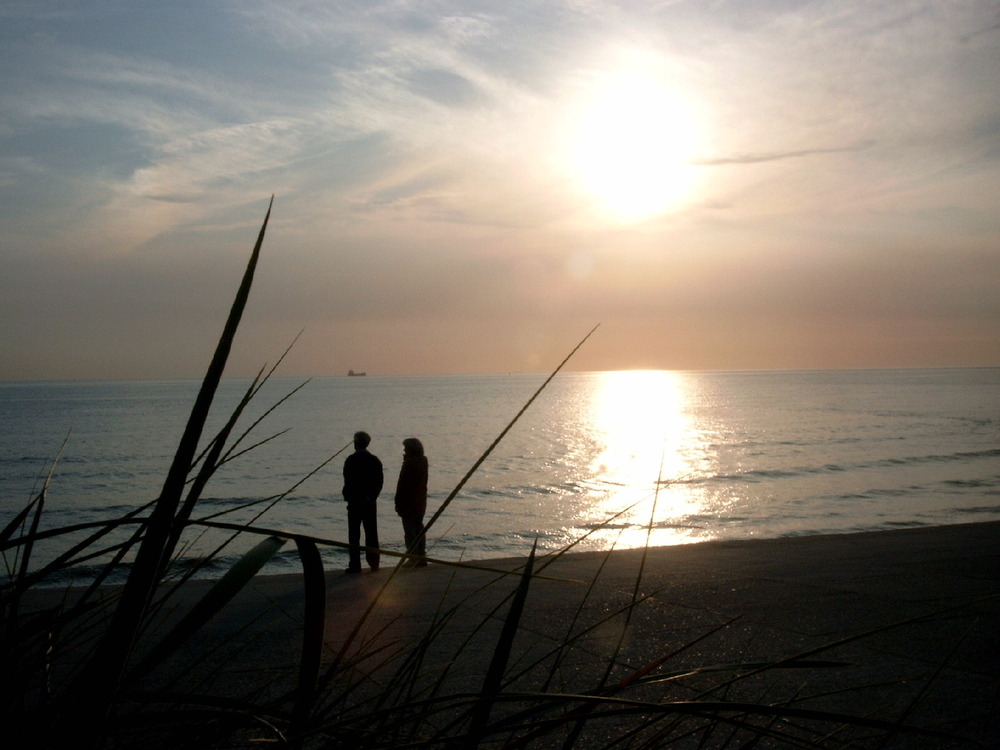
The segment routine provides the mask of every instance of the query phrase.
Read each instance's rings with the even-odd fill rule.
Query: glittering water
[[[564,374],[556,377],[481,466],[430,531],[430,555],[448,559],[477,559],[525,554],[536,539],[544,551],[582,539],[578,549],[674,544],[720,539],[845,532],[1000,519],[1000,368],[964,369],[720,373],[645,371]],[[266,418],[248,437],[248,444],[290,430],[227,464],[209,486],[196,514],[236,522],[252,521],[263,506],[243,507],[249,502],[288,493],[255,524],[340,541],[347,539],[340,473],[346,451],[302,481],[348,442],[355,429],[368,430],[387,471],[381,506],[382,543],[391,550],[401,548],[402,530],[392,510],[391,495],[406,436],[423,440],[431,466],[429,513],[433,512],[544,381],[541,375],[490,376],[325,378],[311,381]],[[66,439],[48,491],[43,529],[118,516],[156,497],[199,384],[193,382],[0,383],[0,522],[6,523],[38,488]],[[286,379],[271,382],[255,401],[254,418],[300,383]],[[216,428],[248,383],[234,380],[224,382],[212,426]],[[189,558],[203,554],[219,538],[212,534],[185,551]],[[273,562],[266,572],[292,570],[294,549]],[[36,554],[50,556],[69,542],[61,538],[42,545]],[[328,552],[329,566],[343,565],[340,551]],[[223,564],[250,541],[225,552]]]

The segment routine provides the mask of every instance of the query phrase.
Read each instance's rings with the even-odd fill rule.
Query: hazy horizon
[[[134,3],[0,0],[1,107],[0,112],[0,381],[198,379],[206,368],[271,196],[276,198],[256,280],[226,376],[245,377],[271,362],[302,332],[278,374],[296,377],[343,375],[350,369],[381,375],[549,372],[597,323],[601,326],[567,366],[576,371],[648,369],[703,371],[860,369],[1000,366],[1000,7],[990,0],[812,3],[803,1],[618,3],[586,0],[499,4],[452,0],[420,4],[316,2]]]
[[[614,370],[588,370],[574,369],[568,365],[561,369],[557,377],[565,375],[579,375],[656,372],[699,375],[788,374],[871,372],[887,371],[990,370],[999,369],[1000,365],[947,365],[935,366],[809,369],[810,368],[703,370],[626,369]],[[42,378],[30,380],[0,380],[0,384],[11,386],[22,384],[73,384],[80,385],[90,383],[190,382],[196,385],[202,381],[204,373],[189,376],[170,378],[151,377],[147,378]],[[521,376],[545,378],[551,375],[551,371],[506,371],[486,372],[389,374],[360,372],[356,374],[372,379],[385,378],[479,378]],[[286,373],[279,370],[270,377],[276,381],[298,381],[309,379],[345,378],[350,377],[347,372],[318,375],[310,375],[303,373]],[[226,374],[222,380],[247,381],[254,377],[250,374]]]

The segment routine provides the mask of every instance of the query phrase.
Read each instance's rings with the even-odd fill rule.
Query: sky
[[[551,371],[592,328],[598,329],[566,366],[572,370],[738,370],[1000,365],[1000,5],[993,0],[658,0],[410,1],[0,0],[0,380],[199,378],[207,366],[272,194],[275,201],[257,276],[227,374],[244,377],[273,362],[294,342],[278,373],[297,376],[486,373]]]

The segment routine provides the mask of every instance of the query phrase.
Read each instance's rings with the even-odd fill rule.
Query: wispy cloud
[[[715,347],[722,362],[743,314],[760,322],[761,336],[784,315],[810,321],[817,337],[834,328],[831,299],[848,300],[858,316],[913,318],[912,294],[898,290],[887,268],[857,262],[879,254],[913,266],[907,279],[929,311],[957,331],[971,306],[981,320],[1000,315],[982,280],[1000,283],[995,265],[980,262],[985,248],[995,248],[996,143],[1000,125],[1000,24],[993,0],[728,4],[579,2],[495,3],[443,0],[428,3],[246,2],[137,5],[53,1],[3,5],[0,33],[0,199],[8,273],[0,274],[0,311],[23,335],[0,349],[0,377],[29,373],[31,339],[65,344],[67,369],[82,346],[101,348],[97,334],[110,315],[137,321],[167,320],[187,275],[197,274],[200,293],[225,288],[268,195],[277,194],[272,275],[260,283],[258,331],[309,322],[318,332],[361,347],[364,337],[386,336],[383,370],[488,369],[524,352],[476,347],[476,361],[458,351],[421,362],[393,359],[392,348],[438,350],[476,325],[502,337],[547,341],[578,320],[600,318],[617,341],[607,362],[596,340],[589,366],[628,366],[621,351],[662,351],[663,366],[700,366],[671,345],[669,321],[701,321],[699,352]],[[612,222],[558,159],[593,87],[630,65],[661,81],[697,117],[700,148],[687,157],[701,177],[689,199],[670,211],[628,225]],[[322,343],[300,343],[303,370],[345,370]],[[45,278],[33,303],[65,312],[63,332],[41,324],[20,291]],[[967,360],[981,362],[996,339],[984,339],[977,324]],[[183,335],[178,328],[149,322],[143,334],[162,343]],[[878,279],[861,287],[882,301],[871,308],[856,293],[858,278]],[[814,292],[803,292],[796,279],[810,278]],[[365,307],[365,328],[349,326]]]
[[[692,163],[698,166],[717,166],[739,164],[752,164],[790,159],[795,159],[820,155],[857,152],[871,148],[874,144],[873,140],[864,143],[841,147],[817,148],[774,153],[745,154],[727,157],[720,157],[696,160]]]

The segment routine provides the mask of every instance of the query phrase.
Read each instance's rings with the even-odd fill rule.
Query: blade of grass
[[[591,329],[559,364],[463,477],[424,526],[415,545],[425,538],[428,530],[440,517],[465,484],[561,369],[599,327],[599,325]],[[355,626],[345,640],[336,656],[328,668],[324,677],[321,681],[322,685],[328,684],[332,676],[338,669],[342,659],[349,649],[369,616],[374,609],[383,594],[392,583],[401,567],[398,563],[393,569],[381,588],[358,619]],[[405,560],[410,554],[405,554],[400,557]],[[431,559],[424,557],[425,561]]]
[[[632,592],[632,604],[636,603],[639,597],[639,589],[642,581],[648,555],[650,539],[654,523],[662,476],[665,444],[661,453],[659,471],[647,528],[646,542],[642,549],[639,571],[636,576]],[[628,608],[624,617],[624,622],[619,629],[618,639],[613,652],[614,657],[607,659],[606,669],[600,684],[602,690],[610,678],[612,670],[618,661],[618,657],[624,645],[634,610],[634,606]],[[576,744],[577,739],[585,724],[585,719],[581,718],[576,723],[568,734],[564,743],[564,748],[568,750]]]
[[[775,717],[863,727],[886,731],[898,726],[895,721],[859,716],[842,712],[764,704],[742,701],[681,701],[653,702],[622,697],[564,693],[536,693],[525,692],[498,694],[495,702],[515,703],[520,702],[550,702],[567,706],[574,704],[605,710],[603,713],[594,713],[590,718],[602,718],[626,716],[656,716],[685,715],[729,723],[736,723],[759,731],[761,727],[747,724],[737,716]],[[900,730],[916,736],[955,739],[955,734],[946,731],[905,724]],[[505,719],[488,728],[487,735],[510,731],[511,727]],[[542,720],[537,724],[557,725],[565,720],[558,716],[552,719]]]
[[[164,551],[193,459],[248,299],[273,203],[273,196],[213,357],[198,394],[157,502],[149,519],[147,530],[139,546],[136,559],[104,637],[76,682],[67,694],[66,712],[61,729],[67,733],[72,732],[81,746],[89,747],[97,744],[131,654],[137,633],[157,583]]]
[[[422,534],[425,534],[443,513],[471,477],[547,386],[556,375],[599,327],[599,325],[590,330],[552,372],[509,423],[500,433],[449,494],[425,525]]]
[[[24,589],[60,571],[91,559],[103,556],[117,549],[127,552],[137,540],[142,531],[142,526],[146,521],[138,516],[153,504],[149,503],[130,512],[121,518],[77,524],[36,532],[31,535],[4,542],[0,546],[3,550],[25,544],[33,540],[34,542],[96,528],[97,531],[71,547],[36,571],[29,573],[21,581],[0,585],[0,595],[10,588],[16,585]],[[112,544],[105,548],[83,554],[79,554],[91,548],[95,543],[116,529],[130,524],[140,526],[127,541]],[[113,572],[114,564],[108,563],[100,574],[105,578]]]
[[[349,543],[336,540],[263,527],[246,526],[241,524],[196,520],[190,520],[189,525],[200,526],[237,531],[247,534],[278,536],[291,540],[296,540],[300,538],[310,540],[321,546],[328,546],[346,550],[352,547]],[[468,563],[457,561],[433,558],[426,558],[438,566],[450,567],[497,574],[502,577],[521,576],[522,572],[476,563]],[[536,574],[534,578],[542,578],[546,580],[573,583],[581,583],[578,580],[548,576],[540,576]],[[407,557],[406,553],[384,549],[380,549],[381,554],[402,559]],[[360,550],[374,549],[362,546]]]
[[[19,607],[20,599],[28,578],[28,569],[35,540],[36,540],[48,486],[48,480],[36,497],[32,504],[35,510],[31,517],[31,525],[25,536],[26,540],[23,548],[18,548],[18,554],[14,557],[21,559],[10,591],[0,594],[0,609],[4,613],[3,621],[4,631],[8,629],[16,630],[19,613]],[[6,637],[6,631],[1,636]]]
[[[537,539],[527,560],[517,589],[506,618],[485,677],[480,697],[476,704],[472,715],[469,733],[469,742],[471,747],[477,747],[485,735],[493,707],[502,685],[503,679],[511,654],[516,633],[523,614],[528,592],[531,582],[534,559],[537,546]]]
[[[306,379],[268,407],[255,421],[251,423],[235,441],[223,457],[218,465],[222,465],[252,448],[245,449],[234,455],[235,451],[244,441],[249,434],[272,413],[286,401],[307,385],[312,379]],[[255,397],[271,378],[274,373],[284,360],[301,335],[301,331],[293,340],[253,391],[250,398]]]
[[[137,679],[153,669],[184,643],[227,604],[283,546],[288,540],[274,536],[269,536],[260,542],[235,563],[226,573],[188,612],[174,628],[149,652],[129,674],[131,680]]]
[[[29,530],[26,535],[27,541],[19,555],[21,560],[15,580],[15,590],[14,597],[10,605],[16,610],[19,592],[22,586],[17,584],[26,578],[34,542],[38,532],[47,493],[56,468],[70,436],[67,434],[47,474],[40,492],[12,522],[5,528],[0,536],[0,540],[7,540],[13,532],[13,528],[20,527],[33,506],[34,510]]]
[[[965,632],[956,641],[936,667],[933,674],[922,684],[919,691],[908,704],[897,720],[899,728],[904,727],[904,723],[921,700],[925,697],[931,686],[951,661],[969,634],[976,623],[969,625]],[[899,730],[891,730],[882,739],[879,748],[885,748],[895,736]]]
[[[210,443],[208,448],[201,461],[201,468],[191,484],[187,496],[175,515],[174,521],[171,525],[170,534],[163,548],[158,576],[163,577],[183,530],[183,522],[189,518],[204,488],[217,469],[218,460],[225,447],[225,443],[252,395],[254,385],[259,381],[259,373],[234,410],[221,430]]]
[[[220,554],[227,546],[244,533],[262,533],[258,531],[251,531],[251,525],[275,505],[293,492],[300,485],[323,468],[345,449],[342,449],[325,460],[291,487],[280,494],[227,509],[201,519],[185,522],[186,526],[200,526],[206,528],[226,528],[234,532],[196,565],[192,565],[174,584],[172,590],[156,606],[160,606],[188,580],[192,578],[202,567]],[[205,520],[264,503],[268,504],[245,524],[213,524],[205,522]],[[268,535],[281,536],[291,538],[284,531],[266,531]],[[315,541],[312,537],[302,536],[301,538],[308,541]]]
[[[326,585],[322,559],[316,544],[310,540],[297,539],[296,543],[302,564],[305,605],[301,656],[298,683],[293,714],[293,731],[300,736],[306,724],[316,697],[316,690],[320,669],[325,629],[326,601]]]
[[[249,427],[223,456],[227,441],[246,407],[267,381],[290,350],[291,344],[271,369],[262,379],[263,369],[258,373],[223,427],[211,442],[203,458],[200,471],[193,481],[187,496],[176,517],[171,534],[163,554],[161,576],[165,573],[183,530],[183,525],[190,517],[207,483],[215,473],[227,460],[233,449],[268,415],[282,403],[304,387],[307,381],[299,385],[272,406]]]
[[[1000,594],[993,594],[937,610],[931,613],[918,615],[879,626],[812,648],[745,674],[741,674],[730,681],[712,689],[715,690],[728,686],[736,682],[753,676],[768,669],[785,667],[827,651],[835,649],[847,644],[868,638],[907,625],[924,621],[931,618],[937,618],[951,613],[965,610],[981,602],[997,599]],[[712,691],[707,691],[701,695],[709,695]]]

